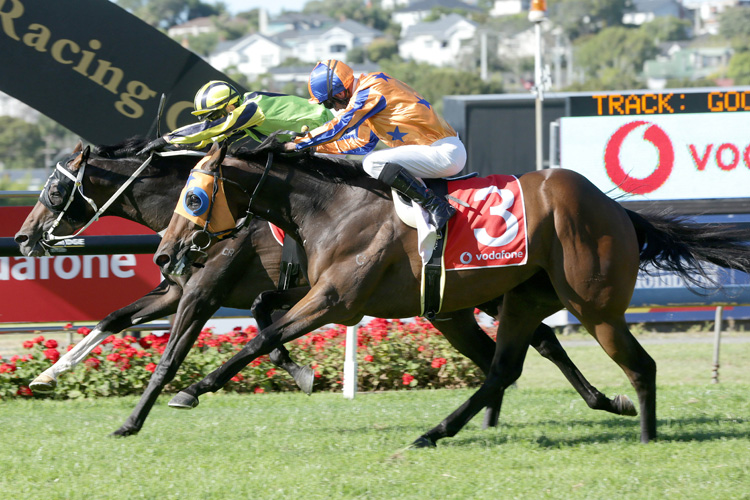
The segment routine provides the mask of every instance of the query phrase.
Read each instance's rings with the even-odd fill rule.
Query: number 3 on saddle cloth
[[[454,180],[430,179],[427,185],[438,193],[447,191],[449,201],[457,210],[457,214],[449,220],[444,237],[439,240],[429,262],[425,264],[422,275],[422,315],[430,319],[440,311],[445,283],[445,272],[449,271],[522,265],[527,262],[527,234],[524,201],[520,183],[514,175],[494,175],[486,177],[476,177]],[[441,189],[440,183],[447,185]]]

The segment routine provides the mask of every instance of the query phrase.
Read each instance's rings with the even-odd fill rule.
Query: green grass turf
[[[566,498],[605,499],[727,499],[750,498],[750,344],[725,345],[722,351],[722,384],[710,384],[711,344],[671,344],[645,346],[659,364],[658,405],[659,441],[640,445],[638,419],[590,411],[551,364],[530,352],[522,379],[506,396],[499,429],[481,430],[481,418],[476,418],[457,437],[441,441],[437,449],[403,451],[403,447],[446,416],[471,394],[470,390],[408,391],[358,395],[352,402],[337,394],[204,395],[195,411],[177,411],[166,407],[166,399],[160,399],[140,435],[127,438],[107,438],[107,434],[117,428],[133,408],[136,398],[61,401],[29,400],[0,402],[0,490],[6,498],[25,499],[87,498],[222,499],[507,499]],[[567,350],[593,384],[611,396],[620,392],[636,397],[619,369],[596,347],[572,347]]]

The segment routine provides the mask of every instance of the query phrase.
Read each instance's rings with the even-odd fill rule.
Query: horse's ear
[[[207,170],[212,171],[217,170],[222,163],[226,155],[227,149],[226,143],[221,146],[217,143],[215,143],[206,155],[210,158],[203,167]]]
[[[78,153],[82,151],[83,150],[83,146],[81,141],[79,140],[76,145],[73,151],[73,153]]]
[[[76,171],[85,163],[88,158],[90,154],[90,146],[86,146],[86,148],[81,151],[79,155],[68,164],[71,171]]]

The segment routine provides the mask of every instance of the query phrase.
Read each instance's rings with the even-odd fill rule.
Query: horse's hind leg
[[[254,302],[251,308],[252,314],[258,324],[259,331],[263,330],[282,315],[307,294],[311,287],[300,287],[287,290],[269,291],[261,293]],[[314,371],[309,365],[301,366],[294,362],[285,346],[280,345],[269,354],[269,359],[274,365],[283,369],[291,375],[300,389],[308,395],[312,393],[314,382]]]
[[[656,363],[648,354],[629,331],[624,316],[615,319],[593,323],[582,321],[585,327],[589,330],[612,360],[618,364],[628,377],[638,396],[641,413],[641,442],[646,443],[656,438]]]
[[[591,409],[602,410],[619,415],[636,416],[637,412],[633,403],[626,395],[616,395],[612,400],[592,385],[588,381],[569,357],[550,327],[543,323],[535,331],[530,344],[544,357],[554,363]]]

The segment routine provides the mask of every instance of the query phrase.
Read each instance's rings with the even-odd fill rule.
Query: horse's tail
[[[750,229],[728,224],[690,222],[685,218],[666,213],[638,213],[625,209],[634,226],[641,246],[640,259],[642,271],[649,263],[658,270],[676,272],[685,282],[693,284],[701,288],[720,287],[714,275],[709,273],[705,267],[705,263],[711,263],[720,267],[750,273]]]

